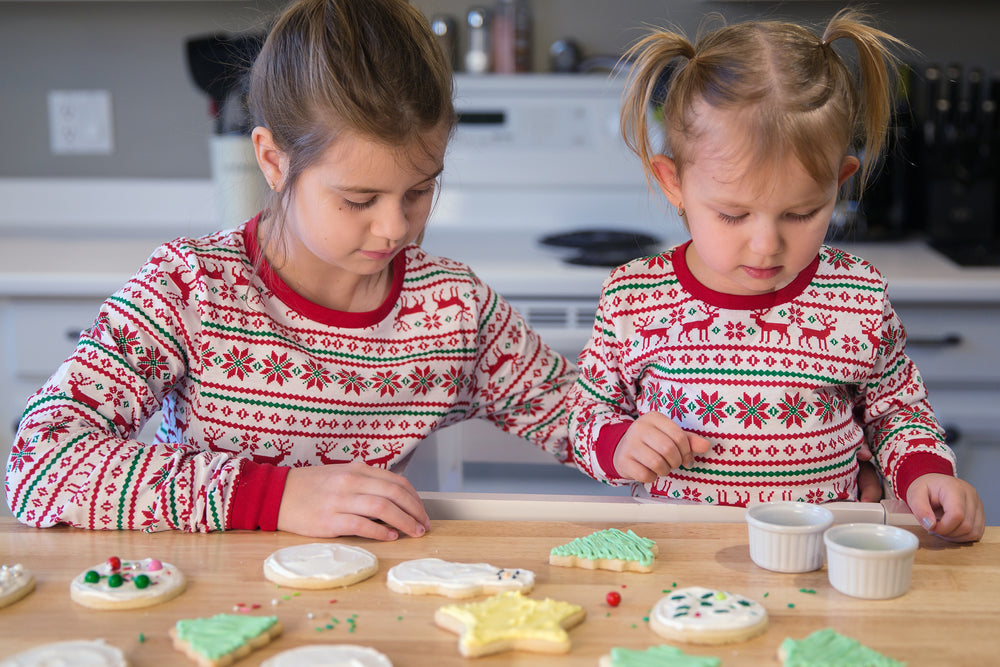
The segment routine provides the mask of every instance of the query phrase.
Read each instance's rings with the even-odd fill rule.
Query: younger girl
[[[6,488],[9,506],[21,522],[41,527],[64,523],[89,528],[205,531],[240,528],[280,529],[313,536],[358,535],[379,539],[421,535],[430,524],[418,495],[405,479],[391,471],[433,430],[477,416],[537,443],[562,461],[568,460],[564,398],[576,375],[564,358],[547,347],[510,306],[462,264],[428,255],[415,245],[429,214],[455,118],[450,70],[422,14],[403,0],[298,0],[277,20],[253,68],[250,101],[257,126],[252,135],[258,162],[273,191],[264,212],[234,230],[164,244],[120,291],[108,299],[73,354],[27,405],[8,466]],[[164,420],[152,444],[136,441],[142,425],[160,409]]]
[[[769,500],[830,501],[856,498],[857,452],[870,447],[881,474],[928,530],[955,541],[977,540],[983,534],[984,512],[974,488],[954,476],[954,457],[933,414],[917,369],[904,353],[904,332],[888,299],[886,281],[870,263],[823,244],[840,187],[854,174],[862,188],[883,145],[892,104],[891,49],[901,43],[847,10],[835,16],[821,36],[792,24],[764,20],[723,27],[692,44],[680,34],[664,31],[645,37],[632,52],[636,59],[622,114],[624,136],[687,226],[692,240],[657,256],[635,260],[615,270],[605,282],[592,338],[582,355],[569,423],[577,463],[598,480],[642,482],[653,497],[738,506]],[[646,112],[650,105],[662,106],[667,144],[663,152],[650,146]],[[861,68],[857,78],[834,49],[834,43],[853,44]],[[665,99],[655,99],[661,78],[673,67]],[[851,151],[860,137],[860,161]]]

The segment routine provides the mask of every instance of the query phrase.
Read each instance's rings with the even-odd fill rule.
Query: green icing
[[[850,638],[840,634],[829,628],[814,632],[803,640],[785,639],[780,648],[785,656],[784,667],[906,667],[904,663],[886,657]]]
[[[672,646],[661,645],[651,647],[645,650],[633,650],[622,648],[612,648],[610,654],[612,667],[718,667],[721,663],[720,658],[705,656],[691,656]]]
[[[178,621],[175,628],[178,637],[189,644],[192,650],[205,657],[214,660],[237,649],[251,639],[265,632],[277,622],[277,616],[262,617],[241,615],[219,614],[209,618],[187,619]]]
[[[654,557],[652,549],[656,542],[650,539],[639,537],[631,529],[626,533],[614,528],[605,530],[599,531],[556,547],[551,550],[552,554],[558,556],[575,556],[589,560],[614,559],[638,561],[645,566],[650,565]]]

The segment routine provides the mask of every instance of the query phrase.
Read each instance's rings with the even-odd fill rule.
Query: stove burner
[[[541,238],[540,243],[549,247],[572,249],[574,253],[565,257],[563,261],[569,264],[588,266],[617,267],[637,257],[653,254],[659,251],[660,239],[641,232],[598,229],[587,229],[549,235]]]
[[[658,244],[661,240],[645,233],[626,231],[594,229],[590,230],[581,230],[549,235],[541,238],[540,242],[544,245],[559,247],[587,249],[626,248],[636,248]]]

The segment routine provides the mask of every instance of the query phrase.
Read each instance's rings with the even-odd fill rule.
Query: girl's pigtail
[[[623,57],[623,61],[632,63],[627,85],[622,100],[620,115],[621,132],[626,145],[639,157],[651,187],[655,184],[652,160],[653,155],[662,151],[662,147],[652,147],[650,142],[649,113],[650,107],[656,108],[658,117],[665,102],[668,79],[671,75],[674,60],[678,58],[694,59],[695,49],[683,35],[668,31],[656,31],[636,43]]]
[[[849,39],[856,47],[860,80],[858,85],[860,107],[856,112],[855,131],[863,143],[857,190],[859,194],[863,191],[873,169],[884,149],[888,130],[894,110],[896,67],[899,61],[894,51],[907,48],[904,42],[867,24],[867,17],[855,11],[847,9],[837,13],[831,20],[822,37],[823,46],[830,47],[832,42],[839,39]]]

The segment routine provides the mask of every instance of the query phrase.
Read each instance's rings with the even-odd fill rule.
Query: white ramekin
[[[791,573],[812,571],[821,568],[824,560],[823,533],[833,524],[834,518],[832,512],[822,506],[799,502],[772,502],[749,506],[746,511],[751,559],[760,567],[768,570]]]
[[[913,533],[898,527],[880,524],[851,523],[836,526],[825,532],[824,539],[827,549],[827,564],[829,581],[836,590],[850,596],[869,599],[886,599],[901,596],[909,590],[914,556],[920,542]]]

